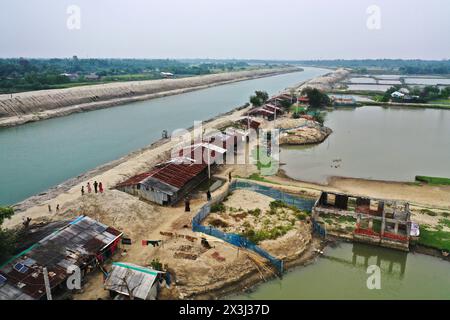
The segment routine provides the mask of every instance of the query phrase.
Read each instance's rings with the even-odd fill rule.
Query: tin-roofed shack
[[[67,270],[71,266],[80,267],[82,279],[87,272],[96,268],[97,263],[101,263],[113,255],[116,250],[122,234],[121,232],[85,216],[80,216],[65,226],[39,241],[1,266],[0,271],[0,300],[33,300],[46,299],[46,292],[43,273],[43,268],[47,267],[52,295],[56,298],[67,292],[66,280],[70,275]]]
[[[409,207],[409,203],[349,195],[345,194],[329,192],[323,192],[315,204],[312,211],[314,220],[321,216],[332,215],[352,217],[356,220],[356,225],[353,234],[353,239],[357,241],[408,251],[411,232],[411,213]]]
[[[115,188],[119,190],[149,201],[162,205],[173,205],[183,198],[183,197],[207,178],[207,165],[192,163],[188,164],[169,161],[155,167],[151,171],[134,176],[119,184]]]
[[[246,117],[240,117],[242,118],[238,119],[237,124],[241,125],[243,129],[249,130],[247,129],[252,129],[256,130],[260,127],[261,123],[252,118],[248,116],[244,116]]]
[[[156,300],[159,289],[159,279],[161,276],[162,272],[140,266],[130,263],[113,263],[111,272],[109,273],[104,286],[106,290],[109,290],[112,297],[118,297],[117,295],[130,299],[151,300]]]

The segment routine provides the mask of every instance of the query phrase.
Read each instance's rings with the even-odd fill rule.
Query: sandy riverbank
[[[33,91],[8,95],[0,95],[0,128],[14,126],[35,121],[68,115],[74,113],[106,108],[123,104],[151,99],[193,91],[219,85],[293,72],[303,70],[296,67],[283,67],[285,68],[263,69],[224,73],[176,79],[171,79],[140,81],[123,82],[93,85],[61,89]]]

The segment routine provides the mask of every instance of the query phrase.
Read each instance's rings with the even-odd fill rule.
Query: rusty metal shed
[[[113,254],[122,234],[121,232],[85,216],[79,216],[73,221],[44,238],[8,261],[0,267],[0,300],[32,300],[45,299],[45,289],[43,273],[43,268],[47,267],[50,285],[52,292],[65,288],[64,283],[68,276],[67,270],[68,266],[78,266],[83,272],[88,265],[94,266],[96,259],[102,260]]]

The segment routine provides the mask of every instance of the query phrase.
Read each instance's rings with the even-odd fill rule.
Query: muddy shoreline
[[[255,290],[259,285],[275,279],[276,277],[267,273],[264,274],[265,279],[261,279],[261,274],[256,270],[253,271],[245,275],[238,280],[227,284],[220,288],[203,293],[197,294],[192,298],[196,300],[202,300],[213,299],[217,300],[231,298],[235,295],[251,292]],[[323,250],[328,243],[328,241],[324,241],[317,238],[313,237],[306,250],[297,257],[292,257],[287,260],[284,260],[285,272],[284,274],[289,272],[298,267],[306,266],[314,263],[319,254],[314,251],[314,249]]]

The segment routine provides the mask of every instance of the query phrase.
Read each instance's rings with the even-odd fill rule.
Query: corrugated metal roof
[[[208,166],[205,164],[188,164],[166,163],[151,170],[150,172],[141,174],[131,178],[117,185],[117,187],[131,186],[139,183],[145,186],[156,187],[162,191],[166,191],[172,193],[180,189],[204,170]],[[156,185],[161,182],[163,184]]]
[[[110,290],[129,296],[131,290],[133,297],[146,300],[159,272],[150,268],[146,268],[130,263],[113,263],[112,270],[109,274],[105,282],[105,289]]]
[[[82,263],[98,253],[103,249],[121,236],[121,232],[110,227],[104,225],[86,216],[81,216],[76,219],[64,227],[49,235],[23,252],[11,259],[1,267],[0,274],[6,278],[6,282],[0,286],[0,300],[5,299],[9,300],[20,299],[39,299],[45,295],[45,289],[42,271],[42,267],[47,267],[49,274],[49,278],[51,289],[62,283],[67,277],[67,266],[72,265],[81,266]],[[26,268],[19,268],[20,264],[26,266]]]

